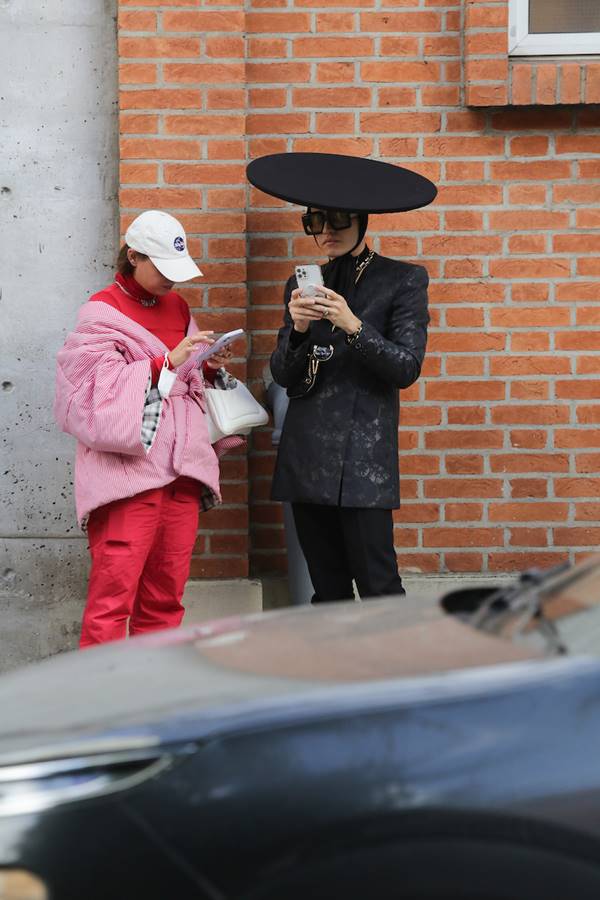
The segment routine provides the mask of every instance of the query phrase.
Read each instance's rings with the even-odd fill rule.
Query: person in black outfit
[[[308,205],[302,224],[329,261],[322,269],[324,284],[317,296],[303,297],[294,275],[286,282],[284,323],[270,361],[273,379],[287,390],[290,401],[280,441],[272,489],[272,499],[291,502],[298,535],[315,591],[313,603],[354,599],[353,580],[362,598],[404,594],[394,547],[392,509],[399,507],[398,444],[398,388],[408,388],[419,376],[425,352],[428,322],[427,297],[428,275],[423,267],[379,256],[365,243],[369,211],[403,210],[425,205],[435,197],[435,186],[421,176],[398,167],[357,158],[318,154],[280,154],[255,161],[248,169],[248,178],[265,192]]]

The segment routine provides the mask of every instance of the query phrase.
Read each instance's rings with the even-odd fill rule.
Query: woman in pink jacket
[[[204,383],[231,355],[230,350],[214,356],[199,369],[196,356],[212,342],[211,331],[199,332],[183,298],[172,290],[173,286],[202,274],[188,253],[185,232],[179,221],[164,212],[152,210],[142,213],[129,226],[118,258],[116,280],[82,306],[76,326],[58,355],[55,415],[62,430],[76,437],[75,496],[78,520],[89,536],[91,568],[80,647],[179,625],[184,612],[181,602],[197,532],[199,511],[220,503],[218,454],[242,442],[237,438],[226,438],[212,446],[208,437],[204,396]]]

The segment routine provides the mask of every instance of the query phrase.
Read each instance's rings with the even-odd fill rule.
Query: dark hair
[[[117,271],[124,276],[130,276],[134,273],[134,268],[128,258],[127,253],[130,248],[126,243],[121,248],[118,255],[116,265]],[[148,258],[146,255],[134,250],[138,259],[144,259]]]

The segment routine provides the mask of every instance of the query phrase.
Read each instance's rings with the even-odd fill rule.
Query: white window
[[[509,54],[519,56],[546,55],[575,55],[600,53],[600,0],[510,0],[509,13]]]

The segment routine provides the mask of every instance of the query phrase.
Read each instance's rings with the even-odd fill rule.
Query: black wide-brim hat
[[[428,205],[437,196],[437,188],[429,179],[406,168],[366,158],[326,153],[291,152],[267,155],[256,159],[247,166],[247,176],[250,183],[271,196],[307,207],[363,213],[388,213],[409,211]]]

